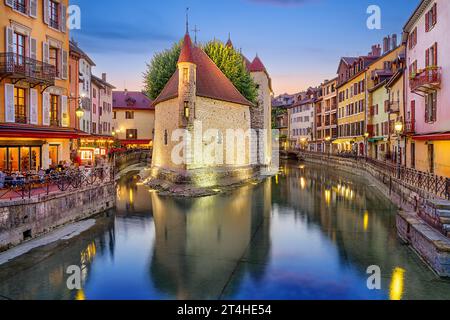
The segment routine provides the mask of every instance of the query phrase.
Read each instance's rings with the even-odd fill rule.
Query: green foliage
[[[180,54],[181,48],[181,43],[177,43],[172,46],[172,48],[156,54],[154,56],[149,64],[147,64],[147,69],[144,75],[145,92],[150,99],[156,99],[163,89],[171,77],[175,73],[177,66],[177,62]]]
[[[257,98],[257,87],[246,68],[244,60],[241,54],[234,49],[227,46],[219,41],[211,41],[203,46],[203,50],[235,86],[242,95],[250,101],[256,104]],[[181,49],[181,42],[174,45],[171,49],[155,54],[151,61],[147,66],[147,70],[144,74],[145,92],[152,99],[156,99],[176,70],[177,64]]]
[[[244,59],[241,54],[231,47],[229,47],[219,41],[210,41],[203,46],[203,50],[227,77],[244,97],[255,104],[257,100],[257,88],[250,74],[247,70],[245,64]]]

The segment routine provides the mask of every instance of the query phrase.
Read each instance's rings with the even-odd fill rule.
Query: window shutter
[[[30,41],[29,48],[29,57],[32,59],[37,60],[37,39],[33,38],[30,37],[29,40]]]
[[[438,46],[437,41],[434,45],[434,62],[435,66],[438,66]]]
[[[429,97],[428,94],[425,98],[425,121],[426,123],[430,122],[429,101]]]
[[[13,4],[14,0],[6,0],[5,3],[6,5],[12,8],[13,6]]]
[[[61,123],[63,127],[69,127],[69,121],[68,104],[68,100],[67,96],[61,96]]]
[[[48,42],[43,42],[43,62],[49,64],[49,54],[50,56],[49,49],[50,49],[49,44]]]
[[[430,64],[430,50],[428,49],[426,49],[426,59],[425,64],[427,68]]]
[[[14,31],[11,27],[7,26],[6,25],[5,32],[5,43],[6,51],[9,52],[13,52],[13,41]]]
[[[68,52],[64,50],[62,50],[62,79],[67,79],[68,77]]]
[[[43,125],[48,126],[50,125],[50,94],[46,92],[45,91],[42,95],[42,100],[43,98],[42,105],[43,110],[42,117],[42,121]]]
[[[426,23],[425,28],[426,32],[428,32],[430,27],[429,24],[429,14],[431,13],[427,12],[425,16]]]
[[[30,89],[30,124],[34,124],[37,125],[38,123],[38,91],[35,89]]]
[[[65,33],[66,31],[67,12],[67,8],[66,5],[62,4],[61,3],[60,10],[61,10],[60,17],[61,17],[60,24],[60,30]]]
[[[437,22],[437,3],[435,3],[432,10],[432,21],[433,27]]]
[[[43,15],[44,23],[48,25],[49,25],[49,0],[43,0]]]
[[[29,0],[29,16],[35,18],[37,18],[37,0]]]
[[[59,50],[58,51],[59,57],[58,62],[57,71],[57,77],[62,78],[63,72],[63,50],[61,49]]]
[[[14,93],[14,85],[10,84],[5,84],[5,122],[15,123],[15,114]]]
[[[432,117],[431,121],[434,122],[437,120],[437,94],[436,92],[432,94],[431,93],[432,102],[431,100],[432,106]]]

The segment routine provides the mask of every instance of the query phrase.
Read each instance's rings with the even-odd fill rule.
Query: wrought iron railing
[[[428,67],[410,79],[410,88],[413,92],[414,91],[424,86],[430,85],[433,86],[439,86],[441,82],[441,74],[442,68],[440,67],[435,67],[431,66],[433,67]]]
[[[399,166],[392,162],[375,160],[369,157],[362,157],[350,152],[349,153],[335,154],[330,154],[308,151],[297,151],[304,157],[311,157],[328,161],[332,159],[345,159],[348,161],[363,162],[365,166],[369,166],[378,171],[383,178],[383,183],[387,183],[394,179],[399,183],[421,190],[433,195],[438,198],[450,200],[450,178],[436,175],[431,173],[422,172],[415,169]]]
[[[57,75],[56,68],[52,65],[11,52],[7,53],[0,53],[0,75],[4,75],[17,76],[30,79],[31,80],[43,82],[50,84],[53,84],[56,76]]]
[[[42,196],[61,193],[92,186],[100,185],[114,181],[114,170],[109,166],[101,166],[93,168],[56,170],[49,173],[39,173],[35,172],[21,173],[15,173],[8,175],[0,173],[0,200],[4,200],[29,199]]]

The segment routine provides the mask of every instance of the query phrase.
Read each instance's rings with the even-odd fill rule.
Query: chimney
[[[397,43],[397,34],[393,34],[392,37],[392,49],[393,49],[397,48],[398,44]]]
[[[102,80],[106,82],[107,76],[107,74],[106,73],[102,73]]]
[[[381,56],[381,48],[379,44],[378,45],[374,45],[372,46],[372,50],[369,55],[370,56],[374,57],[378,57]]]
[[[390,51],[391,41],[391,40],[390,36],[386,37],[385,36],[383,43],[383,54],[384,54]]]

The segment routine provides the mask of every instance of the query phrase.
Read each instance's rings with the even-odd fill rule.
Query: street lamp
[[[364,134],[365,142],[365,155],[367,161],[368,153],[368,139],[370,136],[369,132],[367,132]]]
[[[397,176],[399,180],[401,177],[401,135],[403,132],[403,122],[399,121],[398,120],[395,124],[395,131],[397,135],[397,140],[398,144],[397,149]]]

